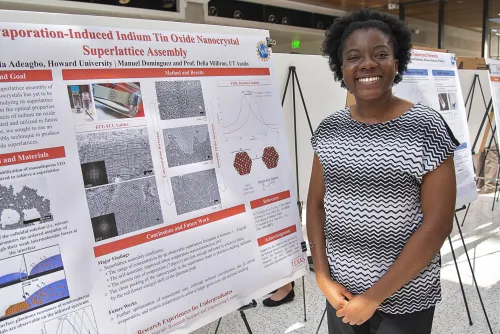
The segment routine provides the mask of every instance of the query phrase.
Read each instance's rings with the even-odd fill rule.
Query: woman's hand
[[[342,321],[351,325],[360,325],[364,323],[371,318],[379,306],[380,305],[378,302],[364,294],[362,294],[353,297],[343,308],[339,309],[336,313],[337,317],[343,317]]]
[[[351,300],[354,296],[354,295],[348,291],[345,287],[338,283],[333,281],[329,278],[324,277],[318,281],[318,285],[325,296],[331,305],[337,310],[341,309],[349,302],[345,299]]]

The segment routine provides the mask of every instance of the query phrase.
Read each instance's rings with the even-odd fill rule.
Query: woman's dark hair
[[[341,86],[345,88],[342,72],[342,52],[344,44],[347,39],[354,31],[361,30],[377,29],[389,38],[394,49],[395,58],[399,61],[398,72],[402,73],[406,70],[411,58],[411,32],[405,24],[396,17],[382,12],[368,9],[361,9],[336,19],[326,32],[324,41],[322,47],[323,54],[329,58],[329,64],[337,81],[341,81]],[[399,83],[402,79],[401,74],[397,74],[394,80],[394,84]]]

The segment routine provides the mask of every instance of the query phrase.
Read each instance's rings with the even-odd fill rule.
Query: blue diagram
[[[51,304],[67,298],[69,298],[69,291],[64,270],[64,266],[60,252],[59,246],[52,246],[46,248],[4,259],[0,259],[0,322],[7,319],[20,315]]]

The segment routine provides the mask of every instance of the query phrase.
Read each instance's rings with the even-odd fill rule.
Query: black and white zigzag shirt
[[[322,121],[311,139],[312,145],[322,164],[326,191],[324,202],[326,218],[325,229],[327,253],[332,279],[341,284],[354,294],[361,294],[372,286],[393,264],[408,240],[421,224],[423,219],[420,197],[420,187],[424,175],[436,168],[453,153],[459,144],[439,112],[420,104],[415,104],[412,108],[396,119],[381,123],[369,124],[356,121],[351,117],[349,107],[337,112]],[[416,312],[434,306],[441,298],[440,271],[440,256],[439,253],[419,275],[382,303],[379,309],[384,312],[396,314]]]

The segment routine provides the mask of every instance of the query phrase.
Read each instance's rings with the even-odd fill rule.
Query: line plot
[[[49,321],[44,323],[46,334],[98,334],[98,331],[94,313],[91,305],[86,307],[78,310],[68,314],[61,316]]]
[[[265,119],[271,115],[272,111],[267,112],[265,118],[261,107],[262,103],[259,103],[259,100],[263,100],[263,97],[258,97],[248,94],[242,94],[239,105],[239,111],[233,122],[226,122],[226,119],[233,119],[229,112],[223,112],[221,126],[226,139],[251,136],[264,135],[268,133],[277,132],[278,128],[278,124]],[[226,105],[226,110],[229,109]]]

